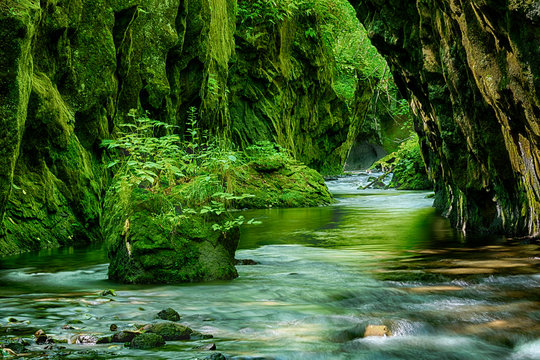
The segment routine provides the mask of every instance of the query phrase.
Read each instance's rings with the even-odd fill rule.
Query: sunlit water
[[[211,353],[193,349],[208,342],[216,343],[218,351],[234,358],[303,359],[540,359],[540,279],[538,264],[540,257],[537,244],[499,239],[464,241],[456,237],[446,221],[435,215],[429,193],[386,190],[356,190],[367,183],[366,173],[327,182],[339,202],[331,206],[314,208],[253,210],[244,215],[261,220],[263,224],[244,228],[237,257],[255,260],[259,265],[238,265],[239,276],[236,280],[201,284],[133,286],[112,283],[107,280],[107,260],[102,247],[54,250],[0,259],[0,327],[39,327],[55,337],[68,339],[77,334],[108,335],[110,323],[127,330],[154,320],[158,311],[171,306],[182,314],[182,322],[196,330],[215,335],[212,340],[168,342],[165,347],[150,351],[134,350],[120,345],[63,345],[66,358],[80,358],[86,354],[92,358],[143,359],[203,359]],[[388,337],[362,337],[367,324],[387,326],[394,335]],[[117,297],[99,297],[99,291],[111,288],[116,289]],[[62,328],[74,320],[82,320],[70,330]],[[41,346],[31,345],[31,351],[43,350]],[[8,326],[9,318],[19,321]]]

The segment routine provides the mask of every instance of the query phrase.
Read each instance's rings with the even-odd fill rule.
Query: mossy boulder
[[[182,215],[170,210],[173,204],[182,204],[181,199],[159,193],[154,193],[146,189],[137,187],[133,188],[123,182],[110,189],[105,198],[104,219],[104,231],[110,260],[109,271],[109,279],[129,283],[174,283],[223,279],[232,279],[238,275],[234,266],[234,255],[239,239],[239,232],[237,228],[221,231],[213,230],[212,225],[221,220],[214,214],[203,215],[197,214]]]
[[[131,347],[137,349],[149,349],[163,346],[165,345],[165,341],[163,337],[157,334],[151,333],[144,333],[137,336],[131,340]]]
[[[157,334],[163,337],[166,341],[183,340],[188,340],[194,331],[188,327],[174,322],[159,322],[161,323],[150,324],[145,327],[146,333],[152,333]]]

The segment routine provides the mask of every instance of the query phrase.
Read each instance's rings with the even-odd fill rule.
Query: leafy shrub
[[[398,151],[392,153],[381,159],[372,166],[372,168],[379,168],[386,172],[393,172],[393,176],[389,186],[398,188],[404,190],[419,190],[432,189],[433,185],[427,175],[418,143],[418,138],[415,136],[401,144]]]
[[[168,210],[160,214],[161,218],[173,222],[178,218],[199,214],[211,218],[226,218],[222,221],[213,223],[212,228],[216,231],[226,231],[243,224],[244,216],[232,217],[228,210],[234,202],[250,196],[249,194],[233,195],[225,190],[227,173],[241,164],[244,155],[227,147],[208,140],[208,136],[201,132],[197,125],[196,108],[191,108],[188,114],[188,126],[183,142],[178,134],[166,133],[174,131],[176,127],[162,122],[150,119],[146,115],[138,116],[132,111],[133,123],[120,125],[121,130],[117,139],[103,140],[102,146],[108,149],[114,159],[106,166],[116,170],[112,191],[124,186],[145,189],[155,194],[170,195]],[[177,204],[180,198],[183,204]],[[166,134],[158,136],[161,132]],[[254,223],[251,219],[248,223]]]

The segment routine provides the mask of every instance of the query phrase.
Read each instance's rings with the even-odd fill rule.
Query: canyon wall
[[[438,1],[352,0],[360,20],[364,24],[373,43],[390,64],[396,82],[404,94],[408,94],[413,109],[419,117],[415,127],[421,138],[421,147],[428,171],[436,184],[436,205],[451,221],[454,226],[466,234],[494,232],[502,232],[513,236],[538,235],[540,230],[540,102],[538,94],[540,87],[540,7],[539,1],[450,0]]]
[[[262,140],[278,142],[298,159],[319,170],[339,170],[343,165],[351,144],[360,132],[357,115],[369,100],[369,87],[359,80],[355,68],[345,74],[336,72],[336,60],[331,48],[317,40],[320,36],[317,21],[311,29],[310,21],[321,16],[314,9],[309,18],[298,9],[280,15],[273,25],[253,26],[251,32],[257,39],[247,39],[247,23],[241,21],[237,32],[237,4],[235,0],[5,0],[0,5],[0,145],[0,256],[33,249],[101,240],[100,221],[104,194],[112,174],[104,169],[107,162],[100,144],[103,139],[115,137],[119,124],[129,121],[132,109],[185,130],[188,108],[197,107],[201,127],[218,137],[245,145]],[[346,97],[335,90],[338,75],[348,85]],[[352,9],[345,14],[356,21]]]

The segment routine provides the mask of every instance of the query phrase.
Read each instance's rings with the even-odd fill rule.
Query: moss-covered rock
[[[188,327],[174,322],[159,322],[161,323],[150,324],[145,327],[146,332],[160,335],[164,339],[168,341],[183,340],[188,340],[194,331]]]
[[[137,349],[149,349],[163,346],[165,345],[165,341],[163,337],[157,334],[151,333],[144,333],[135,337],[131,342],[131,347]]]
[[[384,157],[375,163],[373,167],[381,170],[387,173],[392,172],[392,179],[389,184],[389,187],[394,187],[403,190],[433,190],[433,183],[428,177],[418,143],[418,138],[415,137],[401,144],[398,150]]]
[[[234,266],[234,253],[238,244],[239,234],[237,227],[227,231],[214,231],[212,225],[219,221],[216,215],[180,214],[173,210],[176,204],[181,205],[183,199],[152,192],[143,188],[132,188],[127,184],[119,182],[118,187],[114,187],[106,194],[104,213],[104,234],[110,259],[109,272],[110,279],[127,283],[174,283],[223,279],[232,279],[238,275]]]

